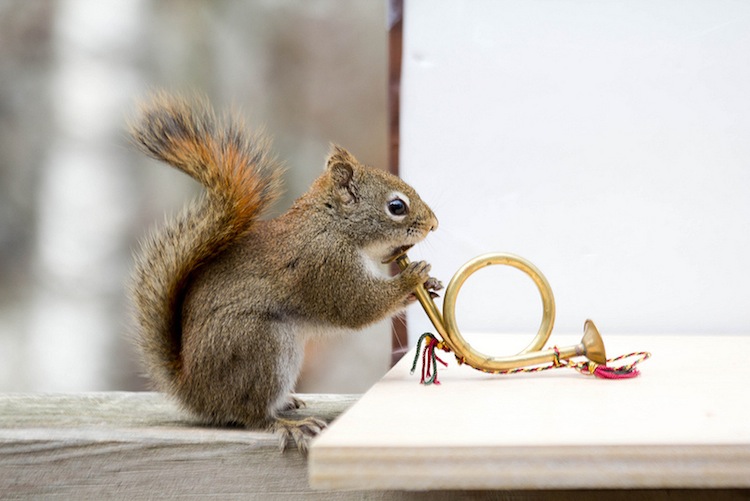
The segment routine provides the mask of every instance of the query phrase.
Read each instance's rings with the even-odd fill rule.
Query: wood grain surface
[[[610,357],[634,351],[652,351],[653,357],[641,365],[642,375],[629,380],[602,380],[567,369],[509,376],[485,374],[457,364],[451,354],[440,354],[450,365],[439,372],[441,386],[420,386],[418,374],[409,375],[411,361],[408,355],[313,444],[309,466],[311,485],[323,488],[382,489],[592,489],[750,488],[750,408],[748,400],[750,336],[603,336]],[[509,355],[515,352],[504,345],[511,338],[519,348],[525,345],[521,337],[489,335],[468,337],[490,355]],[[553,335],[552,343],[574,344],[578,338]]]
[[[210,498],[222,499],[237,498],[289,499],[308,491],[305,459],[295,450],[279,453],[277,437],[269,433],[239,429],[208,428],[198,424],[169,400],[156,393],[87,393],[54,395],[0,395],[0,499],[132,499],[188,497],[197,499]],[[357,399],[351,395],[300,395],[309,405],[298,413],[333,419]],[[311,499],[332,499],[323,493],[311,494]]]

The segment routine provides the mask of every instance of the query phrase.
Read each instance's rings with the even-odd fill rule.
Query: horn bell
[[[606,365],[607,360],[605,347],[599,331],[592,320],[588,319],[584,325],[584,334],[581,342],[584,347],[584,355],[590,360],[598,364]]]

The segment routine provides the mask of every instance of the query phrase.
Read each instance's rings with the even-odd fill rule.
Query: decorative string
[[[421,353],[422,363],[421,378],[420,383],[427,385],[434,384],[439,385],[440,383],[437,379],[437,362],[440,362],[445,368],[448,364],[437,356],[436,351],[438,349],[448,352],[450,351],[444,343],[436,338],[430,333],[425,333],[419,339],[417,345],[416,354],[409,374],[414,374],[420,355],[420,351],[423,341],[425,345]]]
[[[591,375],[603,379],[625,379],[637,377],[640,373],[636,366],[651,357],[650,352],[633,352],[613,358],[607,360],[606,364],[598,364],[589,360],[583,361],[561,360],[559,356],[559,350],[555,345],[552,349],[555,354],[553,362],[547,365],[501,370],[476,369],[486,373],[495,374],[510,374],[539,372],[562,367],[569,367],[584,375]],[[447,363],[437,356],[436,349],[449,353],[450,349],[441,341],[430,333],[425,333],[419,338],[410,374],[414,373],[421,355],[422,366],[420,383],[426,385],[435,384],[439,386],[437,361],[447,368]],[[615,362],[632,359],[630,363],[619,365],[613,365]],[[464,363],[463,357],[456,357],[459,366]]]

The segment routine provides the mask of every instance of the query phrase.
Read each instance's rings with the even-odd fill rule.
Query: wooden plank
[[[273,434],[239,429],[219,429],[200,426],[163,396],[155,393],[87,393],[68,395],[0,395],[0,498],[27,498],[92,499],[168,497],[192,497],[243,498],[286,499],[306,492],[309,499],[337,499],[323,493],[309,493],[306,476],[306,460],[295,450],[280,454],[277,439]],[[358,398],[351,395],[300,395],[309,405],[299,412],[333,419]]]
[[[750,488],[750,409],[747,402],[750,368],[745,357],[750,350],[750,336],[607,336],[603,337],[610,357],[637,350],[650,350],[654,357],[642,365],[642,375],[636,379],[612,381],[581,375],[570,369],[559,369],[542,373],[507,376],[483,374],[468,367],[459,367],[449,354],[449,368],[440,371],[441,386],[423,386],[409,372],[411,355],[400,362],[312,445],[309,470],[311,485],[318,488],[382,489],[581,489]],[[529,338],[493,336],[471,336],[472,342],[491,355],[510,354],[517,350],[502,347],[508,338],[520,349]],[[558,344],[576,343],[577,338],[552,334]]]

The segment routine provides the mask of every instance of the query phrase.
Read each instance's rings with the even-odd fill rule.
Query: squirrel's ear
[[[335,190],[344,204],[349,204],[357,202],[358,198],[358,192],[354,180],[354,170],[357,160],[344,149],[338,146],[333,145],[327,163],[327,170],[331,178]]]
[[[344,148],[340,146],[335,144],[331,144],[330,149],[327,165],[330,168],[332,164],[340,162],[340,163],[344,163],[354,165],[358,163],[355,157],[352,155]]]

